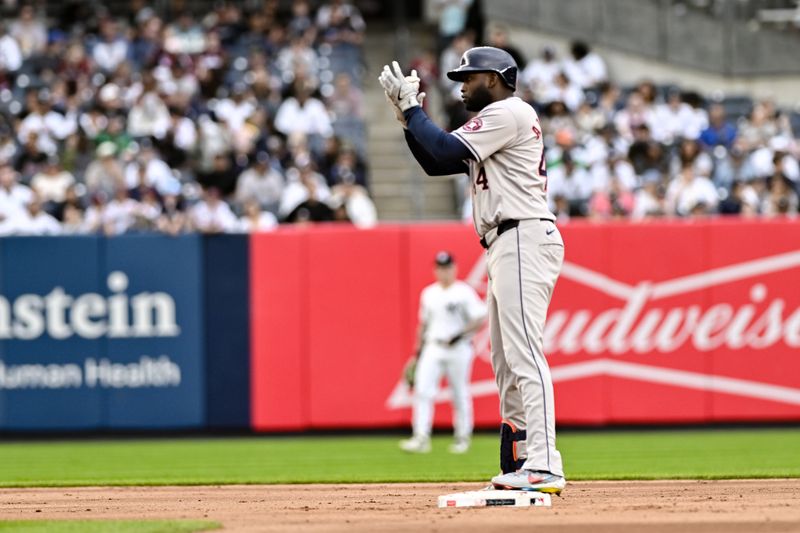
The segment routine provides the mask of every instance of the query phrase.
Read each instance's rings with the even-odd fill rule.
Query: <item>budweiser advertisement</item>
[[[565,224],[561,229],[568,250],[549,313],[543,337],[555,384],[558,422],[575,425],[684,423],[800,420],[800,224],[790,221],[720,221],[637,224]],[[387,427],[408,423],[412,395],[399,376],[412,347],[420,289],[433,281],[432,258],[438,249],[449,249],[459,262],[460,276],[484,295],[486,287],[485,257],[470,227],[458,225],[384,227],[366,232],[348,229],[303,231],[256,237],[252,243],[253,423],[257,429],[328,427]],[[499,421],[497,394],[491,371],[487,330],[474,337],[476,352],[472,385],[477,426],[494,427]],[[437,426],[450,423],[449,391],[445,382],[437,398]],[[288,243],[289,258],[275,252]]]

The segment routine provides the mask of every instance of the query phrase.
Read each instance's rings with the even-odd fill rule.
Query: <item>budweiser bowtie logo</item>
[[[708,351],[723,347],[730,349],[764,349],[782,341],[789,347],[800,347],[800,306],[797,301],[787,302],[779,293],[771,294],[759,277],[800,266],[800,250],[742,263],[657,283],[643,281],[635,285],[625,284],[604,275],[570,263],[565,263],[561,276],[622,301],[623,305],[598,312],[582,309],[552,311],[548,318],[544,335],[547,354],[603,353],[616,354],[631,353],[674,352],[688,344],[698,351]],[[740,302],[717,301],[707,304],[687,302],[685,306],[659,306],[661,300],[681,295],[686,295],[719,285],[751,281],[740,289],[748,297]]]
[[[800,269],[800,251],[792,251],[708,270],[664,281],[643,280],[633,284],[624,283],[594,270],[568,262],[564,264],[559,284],[566,281],[580,285],[587,297],[571,298],[567,307],[551,306],[544,332],[545,351],[552,364],[552,375],[555,383],[603,375],[781,402],[785,404],[800,405],[800,390],[776,384],[656,366],[659,362],[647,356],[684,352],[706,353],[717,349],[760,351],[783,344],[790,349],[800,347],[800,289],[797,282],[800,277],[785,272]],[[486,289],[486,266],[483,254],[465,279],[483,295]],[[488,327],[474,338],[477,358],[491,364]],[[473,382],[471,387],[474,397],[497,394],[492,380],[482,379]],[[405,407],[411,401],[398,384],[387,402],[391,408]],[[578,302],[596,301],[620,303],[589,309]],[[570,362],[570,356],[597,356],[589,361]],[[639,362],[634,363],[616,359],[623,355],[636,355]],[[769,288],[770,276],[781,274],[780,284]],[[708,298],[708,289],[725,289],[714,292],[721,298]],[[436,399],[445,400],[451,395],[445,388]]]

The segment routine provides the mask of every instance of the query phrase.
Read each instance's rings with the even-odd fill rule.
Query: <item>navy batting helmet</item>
[[[483,46],[469,49],[462,56],[460,64],[457,69],[447,72],[448,78],[455,81],[463,81],[467,74],[474,72],[493,72],[497,73],[506,85],[514,91],[516,87],[517,66],[512,56],[504,50],[493,47]]]

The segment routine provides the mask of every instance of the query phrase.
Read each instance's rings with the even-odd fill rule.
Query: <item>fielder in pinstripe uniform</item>
[[[429,119],[419,104],[424,94],[418,95],[419,82],[414,72],[405,77],[397,63],[385,67],[379,79],[405,131],[405,140],[416,159],[429,176],[467,173],[471,177],[474,225],[487,254],[489,284],[487,292],[493,367],[500,394],[502,422],[500,443],[501,473],[491,479],[494,487],[558,493],[566,486],[561,457],[556,447],[553,384],[543,349],[543,334],[546,312],[564,259],[564,245],[546,201],[546,175],[541,127],[536,113],[531,106],[514,96],[517,68],[509,53],[496,48],[478,47],[465,52],[458,68],[447,73],[451,79],[462,82],[462,96],[467,109],[478,114],[453,133],[444,132]]]

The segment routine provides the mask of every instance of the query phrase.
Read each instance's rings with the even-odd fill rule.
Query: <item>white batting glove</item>
[[[420,104],[417,99],[417,94],[419,90],[419,81],[416,75],[416,71],[412,71],[410,78],[416,78],[417,82],[410,82],[403,74],[397,61],[392,61],[392,69],[386,64],[379,78],[380,83],[395,105],[403,111]]]
[[[404,129],[408,128],[407,127],[407,122],[404,116],[403,112],[397,104],[393,100],[389,94],[385,92],[385,96],[388,102],[392,105],[392,109],[394,110],[397,121],[401,124]],[[417,101],[421,107],[426,96],[425,91],[417,94]]]

